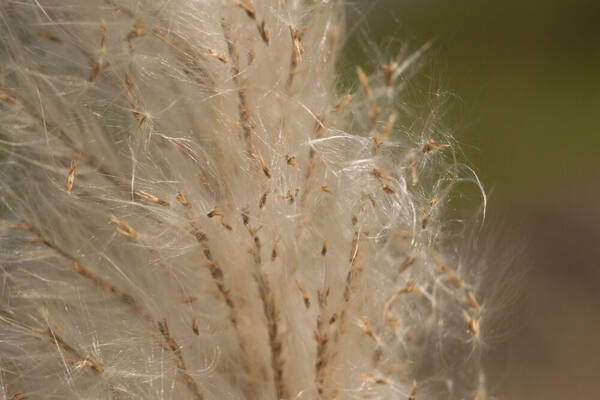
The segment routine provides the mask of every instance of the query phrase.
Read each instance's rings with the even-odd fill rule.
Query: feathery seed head
[[[2,289],[0,295],[0,392],[5,398],[258,399],[473,399],[483,394],[479,363],[482,303],[469,271],[445,246],[444,204],[462,169],[454,162],[450,138],[442,135],[431,119],[417,131],[414,115],[401,107],[405,75],[427,46],[408,57],[385,61],[371,76],[358,66],[355,93],[336,92],[335,66],[344,25],[342,4],[336,1],[225,1],[9,0],[0,11],[0,194],[5,222],[0,226]]]

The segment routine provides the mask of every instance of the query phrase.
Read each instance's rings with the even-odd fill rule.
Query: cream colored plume
[[[439,128],[435,111],[421,119],[406,103],[403,91],[421,53],[374,62],[373,74],[358,68],[353,93],[337,91],[335,66],[344,38],[344,6],[336,1],[282,0],[226,1],[218,0],[3,0],[0,9],[0,204],[0,399],[341,399],[484,399],[480,362],[481,312],[485,310],[471,271],[454,251],[460,238],[447,229],[444,213],[453,184],[470,171],[455,162],[450,138]]]

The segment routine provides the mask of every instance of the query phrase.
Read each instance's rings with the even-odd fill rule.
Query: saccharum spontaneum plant
[[[421,116],[411,110],[403,91],[421,53],[374,62],[371,76],[357,67],[355,91],[342,94],[336,87],[336,59],[344,40],[343,5],[335,1],[295,0],[96,0],[3,0],[0,12],[0,194],[3,221],[0,227],[0,398],[15,399],[485,399],[484,381],[480,366],[482,301],[474,275],[454,250],[462,237],[451,235],[443,215],[452,188],[466,169],[456,162],[450,138],[441,133],[433,114]]]

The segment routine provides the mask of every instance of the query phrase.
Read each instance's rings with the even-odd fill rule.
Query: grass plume
[[[444,227],[444,208],[455,183],[466,169],[456,162],[451,138],[438,129],[435,111],[422,122],[403,102],[404,88],[422,48],[414,54],[383,61],[371,75],[357,67],[356,90],[344,94],[336,91],[336,62],[344,37],[343,5],[336,1],[160,1],[7,0],[0,11],[0,195],[4,220],[0,228],[0,352],[0,395],[4,397],[112,399],[479,399],[484,397],[480,359],[481,313],[486,310],[471,272],[445,244],[457,241]]]

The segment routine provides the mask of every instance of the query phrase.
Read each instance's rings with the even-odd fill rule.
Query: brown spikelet
[[[250,19],[251,18],[252,20],[256,20],[256,14],[253,6],[250,0],[245,0],[236,4],[236,6],[244,10]]]
[[[224,64],[228,62],[227,58],[225,55],[212,51],[214,50],[208,49],[207,52],[210,56],[215,58],[217,59]]]
[[[369,127],[373,127],[374,126],[377,119],[381,112],[381,107],[380,107],[375,104],[374,104],[369,107],[369,108],[367,113],[369,121]]]
[[[245,226],[248,226],[249,220],[249,211],[247,206],[242,208],[241,217],[242,217],[242,221]]]
[[[185,207],[190,209],[191,205],[188,200],[186,196],[180,193],[177,193],[176,198],[177,201]]]
[[[170,202],[167,201],[159,198],[158,197],[147,192],[141,190],[136,192],[138,195],[152,202],[162,206],[170,206]]]
[[[208,218],[219,217],[220,217],[223,215],[221,210],[220,207],[216,206],[211,211],[206,214]]]
[[[423,217],[421,221],[421,227],[422,229],[426,229],[432,216],[432,213],[430,212],[425,212]]]
[[[394,62],[390,62],[390,63],[384,65],[383,68],[385,79],[385,81],[386,87],[390,87],[392,85],[393,75],[398,65]]]
[[[140,21],[134,24],[132,30],[128,33],[127,38],[127,40],[132,40],[132,39],[145,36],[147,33],[144,23]]]
[[[198,300],[200,298],[197,296],[188,296],[186,297],[182,297],[178,299],[178,303],[179,302],[183,304],[187,304],[192,303]]]
[[[326,237],[323,241],[321,252],[322,257],[323,256],[326,256],[327,252],[327,241]]]
[[[293,44],[294,51],[293,53],[298,57],[299,57],[303,54],[305,50],[300,40],[300,36],[295,28],[291,26],[289,26],[290,33]]]
[[[393,181],[393,178],[392,178],[385,173],[380,169],[378,168],[374,168],[372,171],[373,176],[379,180],[380,182],[383,181]]]
[[[416,400],[417,396],[417,386],[416,382],[413,382],[413,387],[410,395],[408,399],[409,400]]]
[[[383,137],[386,141],[389,137],[393,129],[393,127],[396,121],[397,117],[395,113],[393,113],[389,115],[387,120],[382,129],[382,133]]]
[[[351,101],[353,97],[353,95],[349,94],[347,95],[346,95],[340,100],[338,104],[333,107],[332,111],[335,112],[336,112],[347,106]]]
[[[470,307],[474,309],[475,311],[479,312],[481,308],[481,307],[475,296],[471,290],[468,290],[466,293],[467,300]]]
[[[461,288],[465,287],[465,282],[447,265],[438,260],[438,264],[437,266],[438,270],[442,272],[445,276],[445,281],[457,288]]]
[[[79,162],[75,161],[68,175],[66,187],[67,192],[70,194],[74,183],[75,175],[78,167],[78,163]]]
[[[369,373],[365,373],[364,375],[363,373],[363,380],[368,383],[379,385],[387,385],[390,383],[388,379],[379,377],[375,377],[374,375]]]
[[[193,317],[192,320],[192,329],[193,333],[197,336],[199,336],[199,331],[198,322],[196,317]]]
[[[265,176],[270,179],[271,178],[271,174],[269,169],[266,165],[264,161],[261,157],[257,155],[253,155],[256,161],[257,161],[261,168]]]
[[[268,46],[270,41],[270,36],[268,30],[267,30],[265,25],[266,25],[264,20],[259,24],[257,24],[257,27],[261,37],[264,43]]]
[[[100,47],[101,51],[103,51],[103,53],[106,49],[107,31],[107,27],[105,23],[103,21],[100,26],[102,31],[102,37]]]
[[[357,67],[357,73],[359,81],[365,92],[367,99],[371,99],[373,95],[372,94],[372,90],[369,84],[367,75],[366,74],[360,67]]]
[[[141,21],[134,24],[131,31],[130,31],[126,37],[128,44],[130,52],[133,52],[133,45],[132,43],[133,39],[141,37],[146,36],[147,32],[145,26],[145,24]]]
[[[369,321],[368,317],[364,316],[359,319],[358,324],[359,326],[364,332],[368,336],[376,342],[380,341],[378,337],[375,333],[371,327],[370,321]]]
[[[268,192],[265,192],[261,197],[260,201],[259,202],[259,209],[261,209],[266,205]]]
[[[409,157],[409,163],[412,181],[413,186],[419,182],[419,181],[416,164],[416,158],[414,154],[415,153],[411,153]]]
[[[302,295],[304,303],[306,308],[309,309],[311,305],[311,303],[310,299],[306,290],[303,286],[302,287],[298,281],[296,283],[298,288]]]
[[[380,147],[383,143],[380,139],[378,134],[376,134],[372,139],[374,143],[375,146],[373,154],[375,155]]]
[[[62,43],[62,40],[58,37],[54,35],[53,36],[50,32],[43,30],[36,32],[36,37],[42,38],[49,41],[56,43]]]
[[[444,144],[438,145],[436,144],[434,139],[428,139],[422,149],[423,153],[427,153],[432,151],[434,150],[438,150],[449,147],[451,146],[448,144]]]
[[[97,77],[99,75],[103,68],[103,64],[102,60],[99,60],[92,69],[88,78],[89,83],[90,82],[93,82]]]
[[[130,76],[126,70],[124,77],[124,85],[127,90],[130,91],[134,88],[134,84]]]
[[[478,337],[480,333],[480,324],[479,319],[477,319],[469,315],[468,313],[464,312],[464,317],[470,332],[474,337]]]
[[[285,87],[289,90],[291,89],[298,65],[300,58],[304,52],[304,49],[297,31],[293,26],[289,26],[290,34],[292,42],[292,50],[290,58],[290,66],[288,79]]]
[[[102,55],[97,61],[91,71],[88,78],[88,82],[93,82],[103,70],[104,66]],[[102,36],[100,45],[100,49],[101,49],[103,53],[106,49],[107,29],[106,25],[103,21],[100,26],[102,31]]]
[[[145,121],[148,115],[143,114],[139,109],[139,104],[138,100],[134,97],[133,92],[134,84],[132,79],[130,75],[129,75],[126,70],[124,78],[124,85],[127,89],[127,97],[129,104],[131,108],[131,112],[138,123],[138,133],[141,129],[142,125]]]
[[[381,183],[383,191],[389,194],[395,194],[396,192],[396,190],[391,186],[385,183]]]
[[[125,222],[118,219],[114,216],[112,214],[109,218],[112,223],[116,225],[116,231],[123,235],[134,239],[136,238],[138,234],[130,225]]]
[[[273,245],[271,253],[271,260],[272,262],[275,261],[278,255],[278,247],[280,239],[279,235],[278,237],[277,235],[273,240]]]
[[[208,240],[208,239],[204,231],[198,227],[195,223],[191,222],[186,228],[187,231],[196,238],[197,243],[202,243]]]
[[[317,344],[317,356],[315,366],[315,385],[319,394],[324,395],[326,380],[328,373],[328,368],[331,357],[329,349],[330,338],[326,331],[326,327],[320,315],[317,320],[317,328],[314,334],[314,338]],[[319,292],[319,303],[322,310],[325,305],[327,297],[327,292]]]
[[[89,367],[93,370],[100,373],[104,372],[104,368],[102,366],[95,362],[91,360],[87,359],[76,362],[75,365],[74,363],[75,368]]]
[[[398,271],[399,274],[403,273],[405,271],[413,265],[416,261],[416,257],[407,257],[403,262],[400,267]]]
[[[291,166],[295,168],[297,167],[296,161],[296,157],[292,155],[286,155],[286,163]]]
[[[330,193],[328,194],[333,194],[333,193],[329,187],[330,186],[324,185],[322,185],[321,188],[321,192]]]

